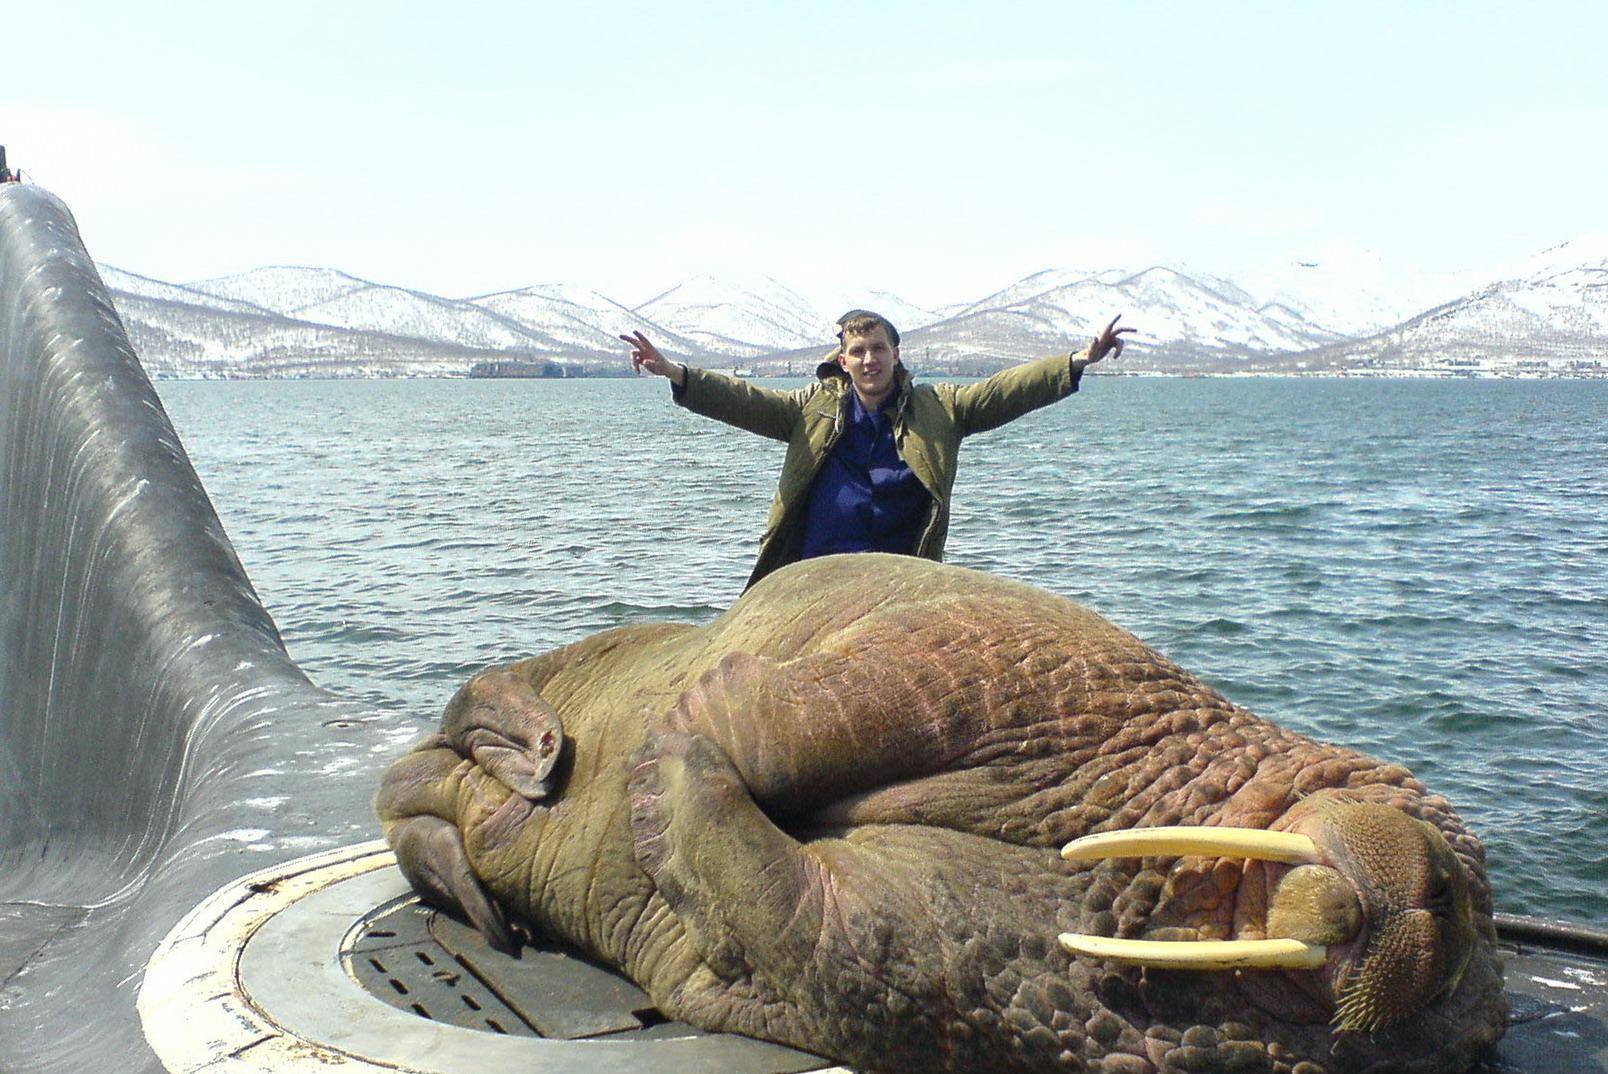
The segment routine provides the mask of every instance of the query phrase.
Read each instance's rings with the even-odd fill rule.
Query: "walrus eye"
[[[1451,918],[1454,910],[1454,896],[1449,878],[1442,873],[1437,872],[1431,879],[1430,888],[1424,900],[1424,908],[1438,918]]]
[[[1432,914],[1436,925],[1441,950],[1449,956],[1449,962],[1443,982],[1431,998],[1450,994],[1456,990],[1468,965],[1473,949],[1471,912],[1459,865],[1453,857],[1446,861],[1438,861],[1430,877],[1429,889],[1424,900],[1425,909]]]
[[[1081,861],[1126,857],[1196,855],[1277,861],[1292,864],[1310,864],[1319,860],[1317,846],[1309,837],[1295,833],[1242,828],[1173,826],[1099,833],[1077,839],[1062,848],[1063,859]],[[1214,970],[1246,968],[1315,969],[1326,964],[1327,947],[1288,938],[1222,941],[1146,941],[1064,933],[1058,939],[1068,952],[1136,965],[1171,969]]]

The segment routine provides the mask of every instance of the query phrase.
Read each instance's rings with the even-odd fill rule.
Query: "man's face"
[[[877,401],[886,396],[893,386],[894,370],[898,363],[899,351],[890,341],[885,328],[879,325],[865,335],[844,335],[838,364],[847,372],[854,387],[863,400]]]

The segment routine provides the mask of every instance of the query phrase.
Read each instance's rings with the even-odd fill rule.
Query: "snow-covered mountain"
[[[1060,289],[1090,281],[1101,284],[1115,284],[1135,273],[1129,267],[1108,267],[1100,269],[1063,267],[1039,271],[957,310],[948,311],[952,317],[995,309],[1008,308]]]
[[[1297,313],[1303,320],[1333,335],[1359,337],[1386,329],[1474,287],[1480,281],[1467,275],[1452,278],[1434,277],[1387,265],[1376,253],[1351,251],[1284,260],[1234,275],[1232,284],[1258,296],[1262,302],[1279,304]]]
[[[711,354],[743,358],[811,345],[823,339],[822,314],[799,293],[767,276],[744,282],[725,281],[711,276],[695,276],[635,307],[633,312],[698,343]]]
[[[154,376],[214,378],[259,377],[321,377],[461,376],[474,363],[508,357],[502,352],[450,345],[419,338],[315,324],[271,313],[216,309],[113,289],[112,298],[132,343],[148,372]]]
[[[293,315],[302,307],[328,302],[341,296],[374,285],[370,282],[333,269],[292,266],[269,266],[234,275],[195,281],[185,285],[190,289],[249,303],[257,307],[288,316]]]
[[[1601,337],[1608,333],[1608,235],[1593,235],[1566,242],[1542,252],[1527,261],[1513,279],[1490,289],[1501,293],[1506,300],[1537,318],[1549,327],[1570,334]]]
[[[553,341],[555,349],[601,355],[623,353],[618,335],[642,330],[668,353],[690,355],[703,353],[702,345],[636,313],[596,291],[572,285],[544,284],[472,298],[468,301]]]
[[[186,284],[167,283],[106,266],[102,275],[147,367],[161,376],[455,376],[482,362],[517,360],[571,373],[625,375],[629,367],[619,333],[642,330],[673,358],[716,367],[744,366],[759,372],[807,371],[831,345],[836,317],[855,306],[877,309],[901,327],[907,361],[926,370],[982,373],[1025,358],[1079,347],[1114,313],[1138,329],[1117,371],[1396,371],[1608,374],[1608,239],[1581,239],[1538,254],[1510,272],[1432,307],[1404,307],[1412,287],[1374,288],[1366,259],[1300,262],[1278,274],[1228,276],[1170,266],[1056,268],[1038,272],[970,303],[933,310],[885,293],[842,289],[808,294],[765,276],[736,281],[696,276],[633,306],[580,286],[556,282],[466,298],[447,298],[363,279],[332,269],[279,266]]]
[[[816,312],[818,328],[811,341],[830,340],[835,333],[837,320],[852,309],[870,309],[882,315],[897,327],[902,337],[910,332],[944,319],[944,315],[934,310],[915,304],[896,294],[872,288],[838,288],[807,291],[806,296]]]
[[[104,265],[98,268],[103,280],[112,291],[185,305],[250,314],[266,314],[272,311],[248,302],[227,298],[191,287],[163,282]]]
[[[542,353],[560,350],[563,344],[494,312],[468,302],[454,301],[396,287],[370,285],[345,292],[329,300],[301,306],[293,313],[297,319],[355,329],[391,333],[492,350],[524,351]]]
[[[1350,368],[1378,372],[1418,371],[1470,375],[1511,374],[1608,375],[1608,235],[1572,240],[1533,256],[1507,276],[1426,311],[1384,331],[1297,356],[1310,366]]]
[[[848,288],[818,289],[807,294],[765,275],[740,282],[698,275],[636,307],[634,312],[678,333],[716,355],[746,359],[793,350],[824,349],[832,344],[838,318],[853,309],[873,309],[897,326],[902,336],[940,319],[940,315],[887,291]]]
[[[1247,356],[1307,349],[1339,338],[1284,306],[1264,303],[1225,281],[1205,282],[1159,265],[1134,272],[1110,269],[1095,273],[1072,270],[1054,270],[1035,274],[966,308],[963,312],[907,336],[910,353],[928,364],[972,370],[996,367],[1000,359],[1018,360],[1081,346],[1116,313],[1139,330],[1124,358],[1129,368],[1166,368],[1189,363],[1222,369]]]
[[[636,321],[629,312],[594,292],[590,307],[556,296],[567,292],[571,300],[583,293],[577,288],[535,288],[469,299],[451,299],[365,280],[339,271],[317,268],[277,266],[188,285],[191,290],[250,301],[254,308],[269,310],[301,322],[411,338],[436,344],[490,352],[503,359],[558,358],[600,360],[619,353],[619,340],[597,322]]]

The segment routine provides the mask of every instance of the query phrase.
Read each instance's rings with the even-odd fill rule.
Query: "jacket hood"
[[[824,384],[833,379],[846,382],[848,379],[847,374],[838,363],[841,352],[841,347],[833,347],[818,365],[816,371],[817,378]]]

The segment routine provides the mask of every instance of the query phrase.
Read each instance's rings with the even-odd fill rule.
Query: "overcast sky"
[[[1042,268],[1161,262],[1234,273],[1299,259],[1377,256],[1404,277],[1506,265],[1578,234],[1608,232],[1608,79],[1601,73],[1608,4],[1011,3],[989,12],[982,3],[442,3],[51,0],[10,6],[0,26],[0,139],[17,165],[68,201],[97,260],[179,282],[271,264],[314,264],[457,297],[557,280],[585,284],[633,304],[692,274],[766,273],[803,288],[877,287],[929,305],[976,297]]]

